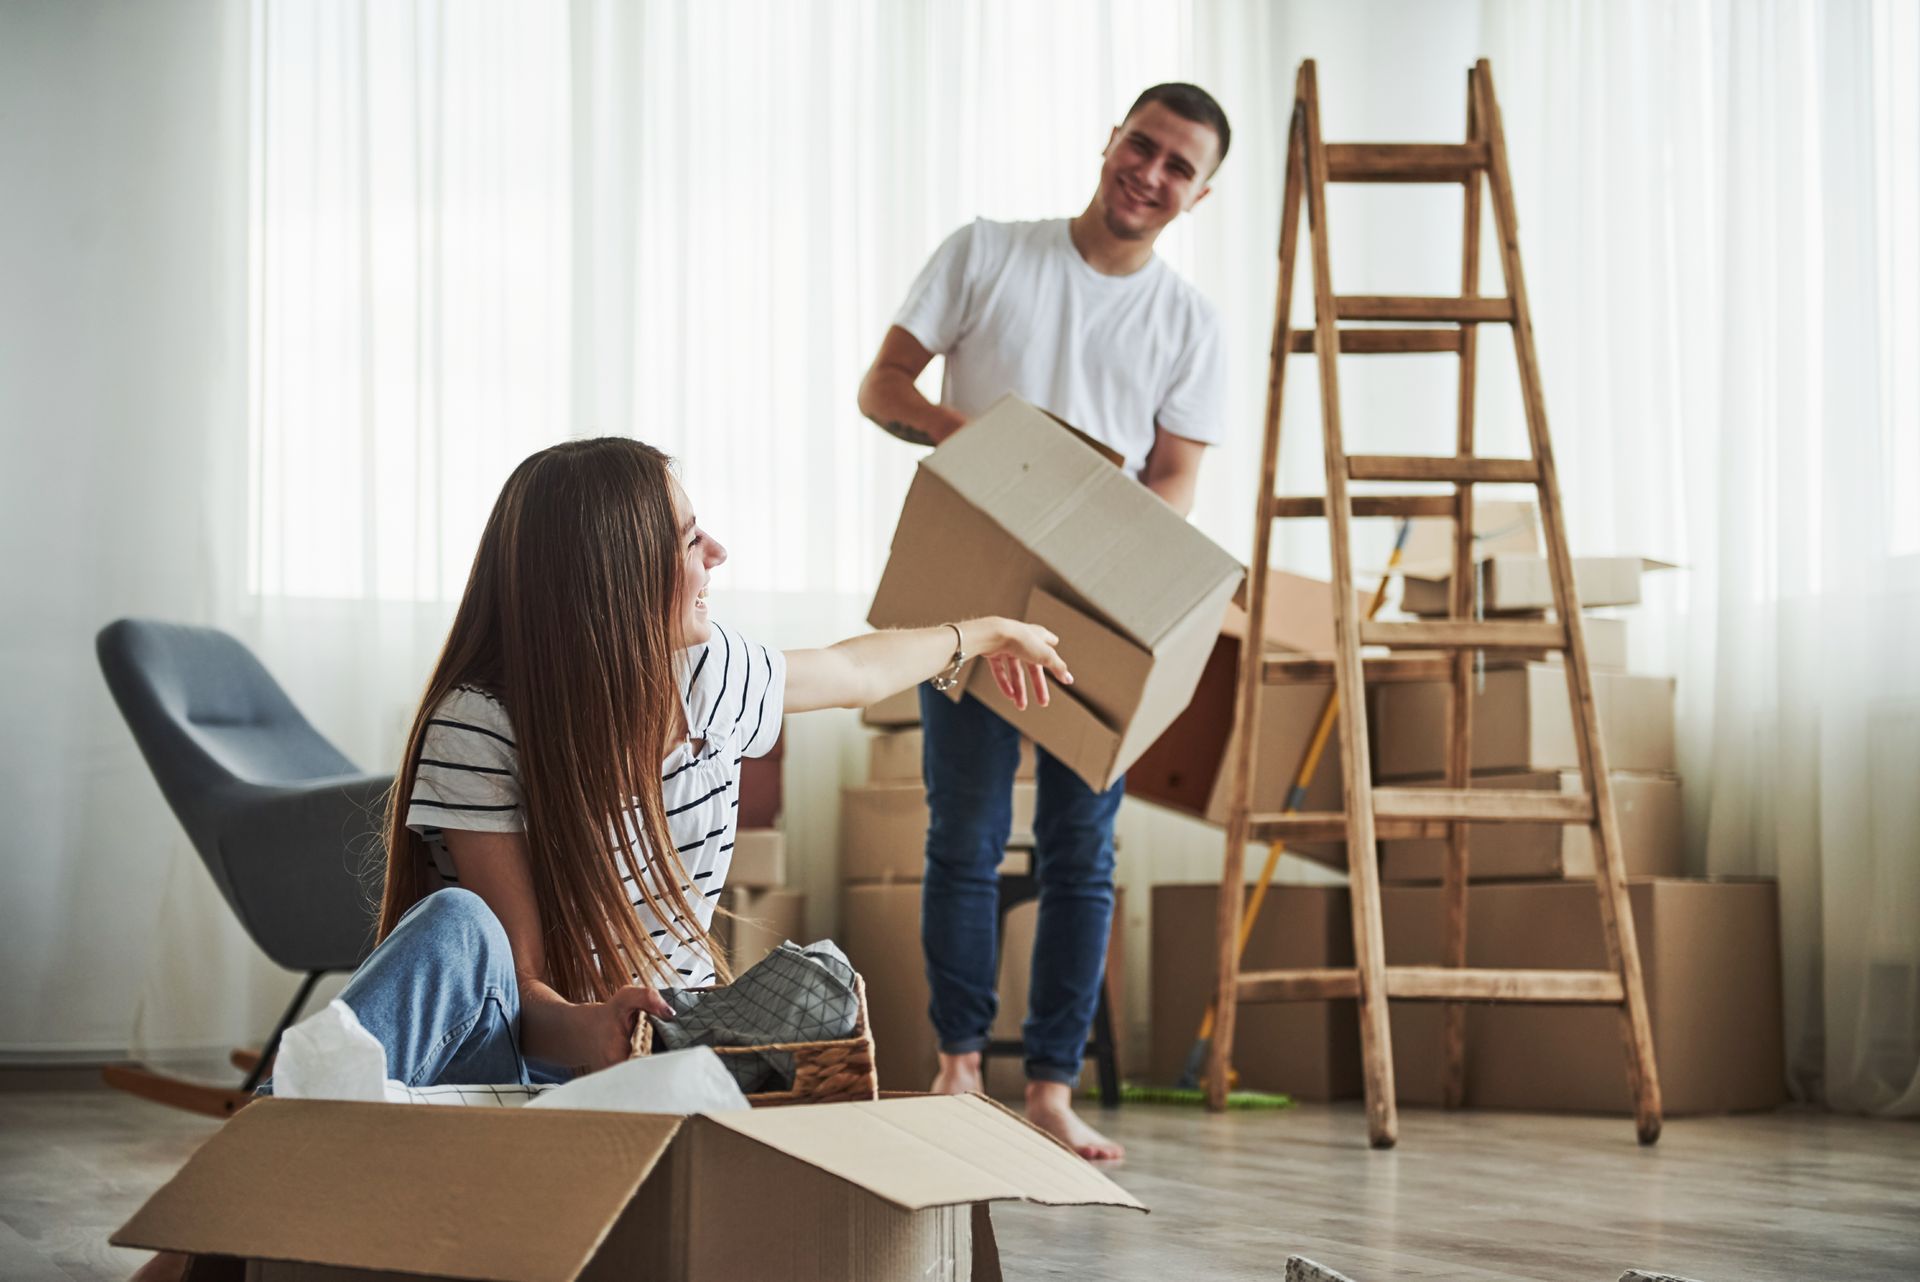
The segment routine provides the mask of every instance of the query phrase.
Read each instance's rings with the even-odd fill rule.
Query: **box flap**
[[[1011,536],[1100,617],[1149,650],[1223,581],[1242,573],[1236,561],[1152,494],[1038,409],[1009,394],[920,462],[921,472],[937,477]]]
[[[268,1099],[250,1105],[225,1124],[110,1240],[116,1245],[403,1272],[487,1282],[569,1282],[583,1268],[684,1123],[671,1116]]]
[[[1045,1205],[1111,1205],[1146,1211],[1146,1207],[1084,1160],[1007,1110],[980,1096],[927,1096],[704,1116],[701,1121],[726,1128],[833,1175],[905,1210],[1002,1200],[1022,1200]]]

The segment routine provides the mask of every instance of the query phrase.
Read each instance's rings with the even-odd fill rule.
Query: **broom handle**
[[[1305,799],[1308,785],[1317,770],[1337,717],[1339,703],[1337,687],[1328,694],[1313,736],[1304,754],[1281,813],[1297,813]],[[1284,840],[1270,842],[1260,879],[1244,908],[1238,929],[1235,956],[1237,968],[1285,847]],[[1384,605],[1392,575],[1398,567],[1412,522],[1403,518],[1390,556],[1366,612],[1366,619],[1373,620]],[[1217,1013],[1217,998],[1209,1002],[1198,1036],[1201,1041],[1211,1038]]]

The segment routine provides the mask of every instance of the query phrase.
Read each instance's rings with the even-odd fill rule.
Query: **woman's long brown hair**
[[[723,957],[688,899],[690,883],[667,824],[661,784],[661,759],[684,731],[676,661],[676,617],[682,558],[667,455],[629,438],[602,438],[557,444],[526,459],[509,478],[487,521],[466,589],[412,727],[385,821],[388,857],[378,926],[383,941],[413,904],[439,887],[424,841],[405,824],[428,719],[455,687],[468,684],[496,694],[509,713],[517,749],[526,841],[551,985],[571,1001],[604,1000],[628,982],[682,982],[641,926],[621,880],[628,876],[675,941],[703,948],[723,981],[728,978]]]

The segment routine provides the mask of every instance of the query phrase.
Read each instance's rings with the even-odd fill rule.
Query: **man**
[[[1096,192],[1077,218],[1014,224],[978,220],[949,237],[917,278],[859,391],[861,412],[895,434],[941,442],[1005,393],[1017,393],[1120,452],[1126,470],[1184,516],[1191,508],[1201,452],[1222,430],[1223,356],[1216,315],[1205,299],[1153,254],[1158,235],[1204,198],[1231,136],[1218,102],[1197,86],[1175,83],[1147,89],[1108,139]],[[941,1064],[933,1090],[957,1093],[981,1088],[981,1051],[996,1013],[996,872],[1009,837],[1019,733],[970,696],[955,702],[923,685],[924,774],[931,810],[921,932]],[[1040,898],[1028,1017],[1024,1026],[1027,1117],[1089,1159],[1118,1159],[1122,1150],[1074,1115],[1070,1102],[1104,970],[1113,906],[1113,829],[1125,782],[1098,794],[1043,750],[1037,764],[1036,869]],[[913,384],[936,352],[946,357],[941,401],[931,404]]]

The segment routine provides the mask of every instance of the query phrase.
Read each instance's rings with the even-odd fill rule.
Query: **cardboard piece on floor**
[[[842,790],[841,880],[845,882],[920,881],[924,875],[926,840],[930,817],[924,786],[917,782],[873,784],[847,787]],[[1012,788],[1012,823],[1010,844],[1031,845],[1037,786],[1030,782],[1016,782]]]
[[[784,941],[808,942],[805,919],[806,896],[802,891],[783,889],[753,889],[728,885],[720,900],[720,906],[733,917],[715,917],[712,931],[725,950],[731,970],[737,976],[761,960]]]
[[[868,619],[874,627],[919,627],[960,617],[994,615],[1069,623],[1060,647],[1077,681],[1053,706],[1016,712],[975,661],[962,684],[1096,789],[1107,788],[1184,708],[1204,665],[1226,603],[1243,575],[1236,561],[1053,417],[1009,395],[920,461]]]
[[[869,738],[869,782],[877,783],[898,782],[919,782],[923,779],[922,767],[924,740],[923,732],[917,728],[904,728],[876,734]],[[1034,747],[1030,740],[1022,739],[1015,775],[1016,780],[1032,780],[1035,776],[1036,759]]]
[[[472,1109],[270,1099],[249,1106],[224,1126],[113,1237],[114,1244],[243,1258],[259,1282],[320,1276],[341,1281],[398,1274],[479,1282],[563,1282],[623,1278],[998,1278],[975,1267],[973,1208],[997,1201],[1146,1208],[1093,1168],[1006,1110],[980,1097],[927,1097],[683,1117],[548,1110]]]
[[[1596,871],[1591,831],[1583,826],[1548,824],[1469,824],[1469,877],[1475,881],[1543,879],[1591,879]],[[1628,876],[1680,876],[1684,871],[1684,840],[1679,779],[1671,776],[1614,772],[1611,783]],[[1442,878],[1447,844],[1443,839],[1382,841],[1379,873],[1384,882],[1434,882]],[[1585,791],[1578,770],[1475,777],[1473,788],[1548,791],[1576,794]]]
[[[938,1069],[936,1040],[928,1017],[929,991],[925,976],[920,930],[921,898],[918,884],[848,886],[843,893],[840,944],[865,980],[880,1088],[887,1091],[925,1091]],[[991,1032],[995,1039],[1018,1039],[1027,1008],[1031,962],[1037,925],[1037,901],[1017,907],[1007,915],[997,986],[999,1010]],[[996,1093],[1016,1093],[1025,1079],[1019,1061],[995,1057],[989,1064],[987,1086]],[[1116,976],[1123,971],[1124,890],[1117,888],[1113,931],[1109,941],[1109,972]],[[1116,994],[1115,1010],[1125,1009]]]
[[[1479,564],[1481,608],[1487,615],[1503,615],[1554,608],[1549,561],[1542,555],[1492,555]],[[1576,596],[1582,608],[1631,606],[1642,602],[1642,572],[1676,568],[1672,563],[1648,558],[1628,556],[1592,557],[1573,557]],[[1443,571],[1436,575],[1406,574],[1400,607],[1409,613],[1426,616],[1445,616],[1449,610],[1448,589],[1449,573]]]
[[[1524,666],[1487,671],[1480,680],[1473,705],[1472,767],[1475,774],[1570,769],[1579,765],[1563,665],[1533,662]],[[1610,770],[1669,774],[1675,767],[1673,678],[1597,672],[1592,674],[1599,728]],[[1416,780],[1444,774],[1444,748],[1451,686],[1443,682],[1381,684],[1373,693],[1375,766],[1377,780]]]
[[[889,696],[861,710],[861,720],[866,724],[877,727],[895,727],[916,726],[920,724],[919,687],[915,686]]]
[[[731,863],[726,878],[727,886],[751,889],[769,889],[786,885],[786,846],[784,833],[778,829],[742,827],[736,831]]]

